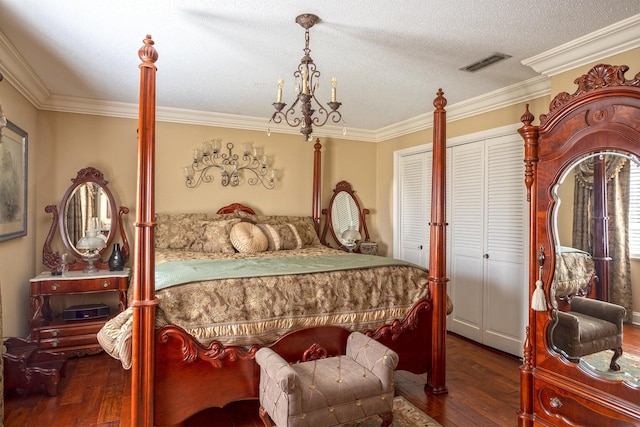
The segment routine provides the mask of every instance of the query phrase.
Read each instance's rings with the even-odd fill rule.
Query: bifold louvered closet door
[[[527,310],[526,273],[527,230],[523,154],[523,145],[517,133],[472,142],[451,147],[447,152],[450,167],[449,180],[450,208],[447,213],[450,275],[449,293],[454,303],[454,310],[448,322],[451,331],[497,349],[516,355],[522,355]]]
[[[398,237],[396,246],[395,257],[428,268],[429,258],[429,226],[432,177],[432,149],[424,151],[400,156],[398,163],[398,198],[397,202],[398,210]]]

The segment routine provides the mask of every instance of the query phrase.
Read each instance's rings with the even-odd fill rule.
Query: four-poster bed
[[[209,407],[221,407],[232,401],[256,398],[259,372],[254,356],[260,345],[225,345],[215,340],[205,347],[182,328],[172,324],[160,327],[155,323],[159,308],[156,293],[156,252],[154,234],[157,226],[154,201],[155,79],[157,54],[149,35],[139,52],[141,76],[138,133],[138,186],[132,300],[131,354],[132,372],[132,426],[177,425],[197,412]],[[362,331],[396,351],[400,357],[398,368],[420,374],[427,373],[427,389],[434,393],[446,393],[445,376],[445,329],[447,304],[445,266],[446,221],[444,213],[445,199],[445,100],[440,89],[434,102],[434,135],[433,200],[431,218],[431,255],[429,272],[422,272],[424,295],[412,304],[405,315],[376,328]],[[314,343],[337,352],[344,352],[343,333],[337,328],[299,328],[268,345],[290,361],[300,360],[302,353]],[[314,163],[312,219],[317,238],[320,222],[320,144],[318,140],[314,147]],[[348,257],[365,257],[369,255],[342,254]]]

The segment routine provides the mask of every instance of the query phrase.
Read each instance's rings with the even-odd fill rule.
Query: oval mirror
[[[82,254],[77,247],[78,242],[87,232],[90,228],[95,229],[103,236],[106,242],[104,247],[98,251],[101,255],[111,243],[114,237],[117,220],[116,218],[115,201],[101,172],[93,168],[85,168],[79,172],[73,183],[64,195],[60,205],[60,234],[65,247],[77,258],[82,258]]]
[[[360,205],[357,199],[350,183],[344,181],[340,181],[333,191],[334,193],[329,203],[328,209],[323,209],[322,213],[326,215],[326,221],[320,239],[321,243],[328,246],[331,246],[326,239],[327,232],[329,229],[334,240],[342,250],[359,251],[358,245],[360,241],[370,242],[365,217],[369,213],[369,209],[361,209]],[[350,228],[353,230],[350,234],[347,239],[343,239],[343,233]]]
[[[550,340],[556,350],[570,360],[578,361],[584,367],[595,373],[608,377],[627,380],[635,384],[640,383],[640,371],[633,373],[628,369],[618,369],[625,358],[612,357],[620,346],[624,351],[633,353],[633,346],[624,346],[622,328],[618,331],[620,342],[616,344],[616,333],[611,337],[601,337],[592,343],[579,342],[569,322],[580,324],[582,317],[594,314],[581,306],[586,302],[605,302],[612,305],[602,304],[594,308],[610,317],[617,313],[618,317],[630,322],[632,311],[632,277],[640,273],[640,262],[631,259],[629,245],[629,234],[638,228],[638,218],[634,220],[629,214],[630,200],[639,200],[640,194],[633,195],[631,181],[632,169],[639,167],[637,158],[626,153],[607,151],[585,155],[575,161],[565,170],[552,190],[552,195],[555,200],[552,213],[552,229],[555,246],[555,266],[550,292],[555,321],[549,331]],[[586,318],[592,326],[602,319],[596,316],[596,321]],[[612,343],[604,347],[596,341]],[[598,328],[594,328],[593,334],[598,334]],[[629,354],[631,358],[640,356]]]
[[[339,237],[351,226],[358,230],[360,229],[359,214],[359,209],[354,199],[351,194],[345,191],[340,191],[335,196],[331,209],[331,213],[332,227],[336,236]]]
[[[77,186],[74,190],[63,209],[63,213],[65,220],[66,236],[71,247],[78,253],[77,244],[80,239],[85,236],[87,230],[91,227],[96,228],[108,241],[113,231],[112,224],[113,208],[106,190],[97,183],[88,182]]]

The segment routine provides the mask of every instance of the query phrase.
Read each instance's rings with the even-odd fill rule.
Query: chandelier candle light
[[[226,153],[222,149],[222,141],[218,139],[202,142],[202,148],[193,149],[193,162],[184,168],[187,187],[192,188],[197,187],[201,182],[210,183],[215,179],[209,172],[212,167],[220,171],[220,181],[223,186],[237,187],[241,181],[241,173],[248,174],[247,181],[250,185],[262,184],[267,189],[275,188],[276,171],[268,167],[268,159],[261,149],[256,147],[250,142],[245,143],[241,156],[233,153],[234,145],[231,141],[226,144]]]
[[[305,29],[305,43],[304,54],[298,67],[294,73],[295,83],[296,99],[288,109],[284,110],[287,104],[282,102],[282,89],[284,85],[284,79],[279,79],[276,102],[272,104],[276,110],[270,121],[279,124],[283,122],[292,127],[300,126],[300,132],[308,142],[312,140],[313,125],[320,127],[327,123],[330,117],[333,123],[339,123],[342,119],[341,114],[338,110],[342,103],[336,101],[336,94],[337,80],[334,76],[331,81],[331,102],[327,103],[331,111],[323,107],[316,97],[316,90],[319,86],[317,80],[320,76],[320,71],[316,67],[310,55],[309,42],[309,29],[319,22],[320,18],[313,14],[301,14],[294,20]],[[299,103],[301,116],[296,116],[296,107]],[[343,135],[346,135],[346,127],[343,127]],[[316,104],[317,110],[313,108],[312,102]],[[269,127],[268,136],[272,132]]]

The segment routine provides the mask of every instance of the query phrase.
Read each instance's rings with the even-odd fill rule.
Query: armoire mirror
[[[552,191],[555,202],[552,213],[552,231],[555,243],[556,257],[553,279],[550,288],[551,303],[556,310],[569,310],[571,298],[575,296],[585,296],[619,305],[626,309],[625,322],[631,323],[633,310],[632,295],[640,290],[640,286],[634,289],[632,277],[640,274],[640,262],[631,259],[630,246],[640,225],[640,220],[632,203],[640,201],[640,182],[640,172],[638,158],[628,153],[608,150],[585,154],[579,158],[565,169]],[[584,368],[609,377],[616,377],[635,383],[640,383],[640,371],[612,372],[608,363],[609,359],[595,353],[580,358],[580,363]],[[640,357],[634,346],[622,346],[627,355]],[[555,343],[551,331],[550,340],[557,352],[564,353],[562,346]]]
[[[599,64],[573,81],[578,86],[574,93],[561,92],[552,99],[548,112],[539,116],[540,125],[532,125],[535,117],[527,108],[521,118],[523,125],[518,131],[524,139],[525,182],[529,204],[529,290],[531,307],[520,371],[521,389],[521,406],[518,412],[519,426],[548,425],[640,425],[640,383],[637,379],[640,344],[640,327],[629,322],[635,309],[621,289],[633,288],[633,277],[637,262],[621,242],[620,232],[632,230],[638,224],[628,221],[626,209],[640,204],[622,178],[634,168],[640,153],[640,73],[629,79],[624,76],[628,66]],[[565,254],[586,254],[592,261],[592,269],[578,278],[576,266],[566,267]],[[597,366],[592,355],[605,355],[603,364]],[[588,306],[599,308],[590,312],[580,310]],[[579,289],[586,296],[573,296]],[[563,277],[567,271],[575,275]],[[594,274],[598,281],[590,280]]]
[[[325,222],[321,236],[321,243],[330,246],[326,239],[329,230],[333,239],[341,250],[349,250],[341,238],[342,234],[351,226],[355,227],[363,237],[362,241],[369,242],[370,239],[365,219],[366,215],[371,212],[367,209],[361,209],[361,208],[351,184],[346,181],[340,181],[333,190],[333,194],[330,200],[328,208],[322,210],[322,214],[326,216]]]
[[[129,249],[128,242],[122,222],[122,216],[130,210],[125,207],[116,208],[116,202],[101,171],[91,166],[80,170],[63,196],[58,209],[55,205],[46,206],[45,211],[53,215],[52,224],[43,249],[43,264],[55,272],[61,268],[62,257],[59,252],[54,252],[51,244],[58,229],[62,243],[72,258],[67,260],[70,270],[79,270],[85,268],[87,263],[82,260],[83,255],[78,246],[79,240],[84,237],[88,229],[95,228],[105,241],[105,247],[99,250],[99,257],[95,264],[99,269],[108,269],[108,264],[103,258],[105,251],[109,249],[119,229],[122,243],[121,252],[126,263],[129,255]]]

